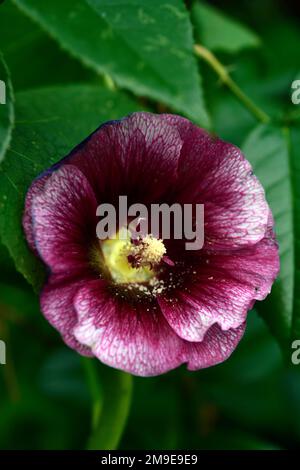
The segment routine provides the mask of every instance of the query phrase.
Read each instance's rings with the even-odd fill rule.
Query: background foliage
[[[300,108],[291,103],[291,82],[300,76],[300,11],[293,2],[264,0],[211,2],[174,0],[7,0],[0,5],[0,77],[7,85],[7,106],[0,105],[0,322],[0,338],[7,342],[7,366],[0,366],[0,449],[146,448],[151,449],[264,449],[297,448],[300,441],[300,366],[291,366],[291,341],[300,337],[300,217]],[[275,217],[281,257],[281,273],[268,299],[257,304],[250,314],[247,332],[238,348],[226,363],[207,370],[188,374],[184,367],[160,377],[146,379],[136,378],[81,358],[62,343],[59,336],[40,315],[36,292],[43,283],[44,269],[27,248],[20,225],[25,192],[35,176],[59,159],[101,123],[141,109],[175,112],[182,114],[242,148],[264,186]],[[194,49],[194,44],[201,44],[200,52]]]

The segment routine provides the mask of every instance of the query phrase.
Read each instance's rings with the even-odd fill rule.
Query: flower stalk
[[[89,358],[82,357],[82,363],[84,370],[86,378],[86,382],[88,386],[92,400],[92,432],[94,432],[97,428],[101,414],[103,406],[103,392],[101,384],[98,378],[97,371],[93,360]]]
[[[131,404],[133,381],[131,375],[96,363],[93,359],[82,357],[82,363],[90,393],[92,404],[92,415],[91,432],[86,446],[87,450],[116,450],[123,433],[127,420]]]
[[[234,81],[231,77],[226,69],[223,65],[212,52],[203,46],[198,44],[194,44],[194,51],[196,56],[204,60],[208,64],[209,64],[219,77],[222,82],[227,86],[236,97],[249,111],[257,120],[265,124],[270,122],[270,117],[253,102],[241,89]]]

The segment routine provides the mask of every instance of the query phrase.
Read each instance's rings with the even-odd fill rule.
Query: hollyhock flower
[[[32,184],[27,194],[23,222],[26,238],[33,252],[43,260],[48,269],[48,280],[41,293],[41,309],[46,318],[61,334],[67,345],[84,355],[95,356],[104,363],[137,375],[146,376],[161,374],[184,363],[189,370],[197,370],[222,362],[232,353],[244,333],[247,313],[256,301],[266,297],[279,270],[278,249],[273,230],[273,220],[262,186],[253,174],[251,167],[238,148],[215,137],[180,116],[136,113],[121,120],[104,124],[62,160],[37,178]],[[100,240],[96,237],[96,209],[101,202],[110,203],[117,207],[119,195],[127,195],[129,205],[138,202],[148,206],[152,203],[205,204],[205,237],[203,249],[196,251],[187,251],[182,239],[159,240],[149,234],[140,241]]]

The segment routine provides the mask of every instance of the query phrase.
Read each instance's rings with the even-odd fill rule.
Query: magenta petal
[[[79,343],[74,336],[73,330],[78,321],[76,312],[73,305],[73,300],[76,294],[82,286],[84,286],[91,278],[84,278],[80,280],[74,280],[62,281],[61,276],[55,275],[50,277],[49,281],[44,288],[41,294],[40,303],[42,312],[51,325],[59,331],[67,345],[81,354],[88,356],[93,356],[90,348]]]
[[[239,327],[245,321],[248,310],[252,308],[255,300],[263,300],[270,292],[273,283],[279,272],[279,261],[278,248],[271,225],[264,239],[255,245],[240,249],[223,253],[219,252],[213,256],[207,257],[206,262],[194,271],[186,288],[174,292],[172,296],[161,296],[158,300],[162,311],[169,324],[180,337],[188,341],[202,341],[207,331],[214,323],[218,323],[223,330]],[[269,219],[270,225],[273,220]]]
[[[33,228],[36,248],[44,261],[50,268],[52,272],[77,272],[83,268],[87,267],[88,259],[88,251],[91,246],[91,241],[96,239],[95,229],[96,225],[96,211],[97,203],[93,192],[85,176],[75,167],[71,165],[64,165],[58,170],[53,172],[46,182],[43,190],[34,196],[32,204],[33,222]]]
[[[179,176],[177,198],[180,202],[204,204],[205,218],[205,248],[216,249],[237,248],[244,245],[254,244],[261,240],[266,232],[269,210],[265,197],[264,189],[253,174],[251,166],[237,147],[212,136],[195,126],[193,132],[189,131],[184,141],[179,162],[178,174]]]
[[[212,259],[212,269],[216,269],[220,271],[227,272],[234,281],[239,282],[242,288],[252,290],[253,299],[258,300],[262,300],[270,293],[272,285],[278,275],[280,268],[280,264],[278,246],[272,227],[269,225],[265,237],[255,245],[246,247],[236,251],[225,253],[219,253]]]
[[[75,299],[75,306],[79,320],[74,330],[74,334],[79,342],[91,348],[93,354],[106,364],[116,368],[121,369],[136,375],[149,376],[161,374],[180,365],[183,361],[184,343],[172,330],[167,323],[156,305],[138,305],[134,306],[113,297],[103,281],[93,281],[81,288]]]
[[[254,305],[253,289],[247,289],[237,282],[231,281],[224,282],[220,286],[220,278],[210,283],[204,280],[205,285],[201,285],[201,281],[188,292],[177,292],[174,298],[159,298],[159,304],[166,319],[172,328],[182,339],[192,342],[202,342],[208,330],[216,323],[224,330],[228,330],[232,328],[237,328],[245,321],[248,311]]]
[[[195,126],[192,122],[187,119],[177,115],[171,114],[160,114],[160,119],[165,121],[166,122],[171,126],[175,127],[178,131],[181,138],[184,142],[187,138],[188,139],[190,133],[192,135],[195,130]],[[203,136],[209,136],[209,133],[203,129],[197,127],[197,131],[200,133],[203,133]]]
[[[80,289],[76,296],[74,303],[78,316],[78,323],[73,331],[76,338],[80,343],[88,346],[96,357],[106,364],[139,376],[151,376],[166,372],[186,362],[189,370],[205,368],[223,361],[231,354],[244,333],[245,325],[223,332],[218,325],[213,325],[207,332],[202,342],[188,342],[181,339],[173,332],[164,320],[158,309],[131,306],[115,299],[110,295],[104,282],[97,280],[89,283]]]
[[[98,198],[106,202],[115,203],[119,195],[127,195],[130,203],[138,202],[143,203],[151,202],[165,194],[176,180],[178,160],[183,142],[177,129],[161,119],[160,115],[142,112],[133,114],[119,121],[108,123],[100,128],[87,140],[85,144],[73,153],[69,158],[70,163],[77,166],[89,179]]]
[[[196,343],[186,343],[186,350],[187,366],[188,370],[197,370],[215,365],[224,361],[230,356],[243,336],[245,329],[245,323],[240,326],[239,328],[226,331],[222,331],[218,325],[213,325],[207,332],[202,342]]]
[[[37,256],[38,252],[35,245],[35,238],[33,226],[32,213],[32,207],[33,201],[36,196],[43,191],[45,185],[50,175],[45,175],[34,180],[30,188],[27,193],[25,203],[25,207],[23,215],[23,219],[22,221],[24,230],[28,244],[32,251],[33,251]]]

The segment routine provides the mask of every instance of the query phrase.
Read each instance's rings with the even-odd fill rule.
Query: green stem
[[[88,442],[87,449],[92,450],[112,450],[116,449],[122,436],[126,423],[130,408],[132,392],[132,376],[121,371],[105,366],[94,359],[84,358],[82,359],[87,381],[89,387],[93,404],[92,411],[92,431]],[[101,383],[98,379],[101,378]]]
[[[285,117],[284,122],[289,125],[292,124],[297,121],[300,120],[300,109],[296,109],[294,110],[289,112]]]
[[[194,47],[195,54],[199,57],[203,59],[209,64],[219,77],[224,84],[229,88],[236,97],[252,114],[257,120],[263,123],[267,123],[270,122],[270,117],[253,102],[239,87],[233,80],[226,69],[211,51],[200,45],[196,44]]]
[[[114,81],[110,75],[108,74],[104,74],[103,77],[104,83],[108,90],[109,89],[111,91],[116,91],[116,86]]]
[[[93,433],[96,428],[97,428],[103,406],[103,392],[102,387],[98,379],[97,372],[96,368],[92,359],[82,357],[82,362],[84,369],[86,377],[87,382],[92,400],[93,405],[92,408],[92,429]]]

